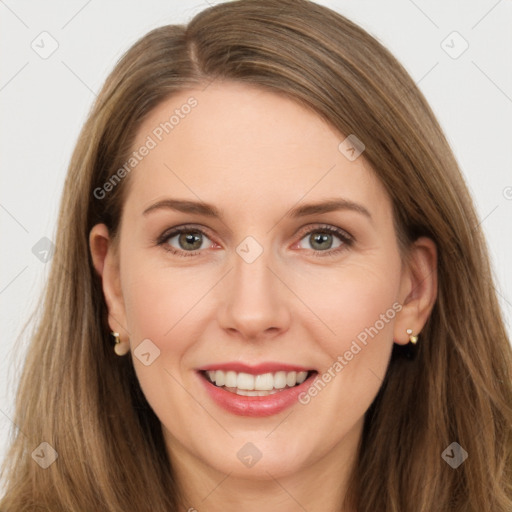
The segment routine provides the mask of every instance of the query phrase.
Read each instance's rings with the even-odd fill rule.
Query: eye
[[[299,248],[312,250],[314,256],[328,256],[335,255],[351,246],[354,241],[353,237],[343,230],[334,226],[323,225],[302,233],[302,238],[297,244]],[[167,251],[178,256],[195,256],[199,254],[201,250],[211,248],[213,243],[204,231],[200,228],[189,226],[180,226],[167,231],[162,234],[156,242]],[[310,245],[310,247],[303,247],[303,241]]]
[[[166,250],[179,256],[192,256],[197,255],[198,251],[212,247],[212,242],[207,236],[205,232],[198,228],[194,228],[189,226],[181,226],[165,232],[161,236],[157,241],[158,245],[161,245]]]
[[[348,233],[341,229],[333,226],[326,225],[326,226],[317,227],[306,232],[306,236],[303,237],[299,243],[299,247],[313,250],[315,256],[327,256],[334,255],[346,249],[351,246],[354,240]],[[304,240],[311,247],[304,247],[302,244]]]

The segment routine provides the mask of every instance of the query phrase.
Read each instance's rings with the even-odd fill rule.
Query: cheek
[[[196,325],[195,321],[190,322],[194,315],[194,309],[209,286],[196,274],[189,272],[182,272],[178,269],[171,269],[153,264],[149,258],[132,259],[126,261],[125,270],[121,275],[127,326],[134,347],[142,340],[148,338],[163,351],[181,352],[187,348],[187,341],[186,330]]]
[[[126,236],[126,247],[122,248],[121,280],[125,311],[129,330],[137,344],[139,338],[151,338],[157,344],[161,343],[165,338],[173,340],[173,346],[184,338],[174,339],[173,333],[182,330],[188,324],[200,299],[214,283],[215,276],[204,272],[192,271],[184,265],[182,269],[174,263],[173,267],[168,264],[164,253],[142,249],[130,250],[130,246],[136,246],[137,240],[130,242]]]
[[[332,424],[336,424],[339,431],[345,431],[355,419],[362,417],[375,397],[382,384],[387,368],[393,344],[393,328],[396,316],[402,307],[397,300],[400,282],[400,260],[392,255],[388,259],[348,266],[336,273],[331,274],[330,279],[320,280],[314,294],[310,295],[312,307],[331,330],[331,335],[322,338],[321,345],[326,358],[317,378],[318,384],[309,388],[307,395],[302,397],[302,405],[310,404],[313,416],[322,414],[322,410],[326,403],[332,404]]]
[[[393,321],[397,311],[393,306],[396,302],[398,287],[398,282],[394,282],[394,278],[386,275],[372,273],[368,271],[361,275],[353,272],[344,281],[340,296],[338,313],[335,318],[336,328],[342,335],[342,348],[350,349],[346,342],[358,341],[360,345],[371,349],[369,341],[375,339],[383,340],[392,338]]]
[[[190,402],[182,366],[187,353],[200,334],[199,301],[209,287],[203,280],[199,283],[199,276],[164,267],[147,257],[141,257],[134,254],[127,256],[121,275],[126,316],[132,347],[132,354],[135,371],[140,385],[150,405],[165,426],[174,433],[185,435],[191,412],[184,404],[194,407],[196,402]],[[158,350],[150,346],[149,350],[145,348],[143,352],[150,352],[150,364],[146,366],[138,354],[142,353],[143,341],[149,339]],[[202,411],[194,411],[197,415]]]
[[[369,260],[363,263],[348,264],[336,270],[322,271],[302,277],[295,282],[302,290],[299,295],[307,297],[307,304],[317,319],[321,319],[326,329],[321,329],[332,334],[324,339],[334,351],[348,349],[352,341],[357,339],[363,344],[370,339],[379,338],[391,339],[394,320],[397,312],[401,307],[397,302],[400,283],[400,260],[391,256],[385,260],[378,258],[383,262]]]
[[[316,337],[325,356],[322,372],[327,373],[325,380],[334,380],[333,375],[344,377],[335,379],[337,383],[333,388],[346,390],[350,388],[360,400],[367,391],[369,400],[377,392],[386,371],[393,343],[393,329],[396,316],[401,308],[398,299],[401,265],[399,259],[392,255],[388,258],[350,265],[317,280],[315,287],[309,287],[308,304],[317,317],[322,320],[328,331],[321,324],[319,329],[328,335]]]
[[[128,327],[133,341],[136,345],[140,338],[150,338],[156,343],[172,325],[173,318],[180,304],[177,294],[163,294],[166,282],[158,279],[158,275],[149,273],[145,274],[140,271],[136,277],[128,281],[127,285],[123,290]]]

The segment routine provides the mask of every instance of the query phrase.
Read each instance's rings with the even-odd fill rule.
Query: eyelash
[[[344,230],[328,225],[323,225],[302,233],[299,241],[308,235],[315,233],[327,233],[336,235],[342,243],[338,248],[321,251],[312,249],[314,257],[326,257],[335,256],[342,251],[353,245],[355,239]],[[208,238],[210,238],[206,232],[199,228],[192,226],[181,226],[165,232],[156,240],[156,244],[163,247],[166,251],[181,257],[186,257],[195,256],[203,250],[189,251],[185,251],[176,249],[168,245],[168,240],[178,235],[184,233],[198,233]]]

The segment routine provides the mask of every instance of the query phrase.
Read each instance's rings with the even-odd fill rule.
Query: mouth
[[[226,391],[242,396],[256,397],[257,396],[263,397],[282,392],[285,390],[293,388],[303,383],[315,371],[279,371],[272,373],[269,372],[255,375],[243,372],[236,372],[232,370],[209,370],[202,372],[204,378],[217,387],[221,388]]]
[[[208,394],[215,404],[231,413],[238,415],[257,417],[274,415],[297,403],[299,395],[306,390],[313,382],[318,371],[302,367],[277,364],[264,364],[254,367],[233,363],[198,369],[197,373]]]

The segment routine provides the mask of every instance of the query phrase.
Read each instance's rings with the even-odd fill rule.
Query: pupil
[[[313,240],[312,245],[314,248],[315,244],[322,244],[320,243],[324,242],[328,242],[332,236],[333,235],[322,233],[320,233],[318,234],[313,235]],[[320,245],[319,249],[325,248],[325,244],[323,248],[321,245]]]
[[[201,244],[200,234],[182,234],[180,237],[180,244],[186,248],[196,249],[200,248]],[[192,245],[192,247],[187,247],[187,243],[188,244]],[[194,246],[194,242],[196,242],[196,246]],[[199,242],[198,246],[197,242]]]

